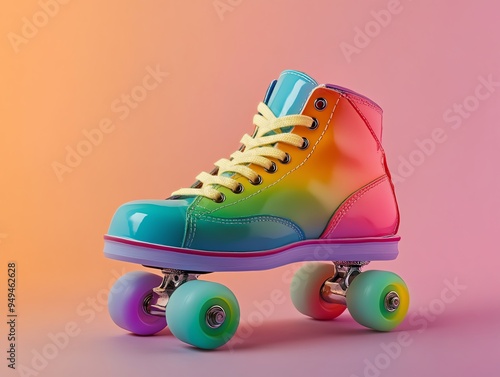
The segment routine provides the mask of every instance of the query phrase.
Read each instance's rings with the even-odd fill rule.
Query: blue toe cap
[[[147,200],[135,201],[127,203],[118,208],[114,215],[109,228],[108,235],[119,237],[132,239],[138,241],[178,247],[182,247],[184,238],[186,222],[186,212],[193,199],[189,198],[184,200]]]

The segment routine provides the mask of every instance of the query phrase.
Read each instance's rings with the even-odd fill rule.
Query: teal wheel
[[[172,334],[182,341],[199,348],[206,349],[214,349],[223,345],[231,339],[235,333],[239,324],[240,310],[236,297],[228,288],[223,285],[213,282],[193,280],[185,283],[175,290],[167,304],[166,317]]]
[[[360,274],[354,279],[348,288],[346,295],[347,307],[353,318],[362,325],[375,330],[382,331],[390,331],[401,323],[404,319],[407,313],[409,305],[409,294],[407,286],[399,276],[391,272],[371,270]]]

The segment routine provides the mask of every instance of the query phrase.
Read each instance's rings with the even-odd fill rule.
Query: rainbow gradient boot
[[[405,282],[394,273],[374,270],[360,272],[369,261],[396,259],[398,252],[398,207],[382,143],[382,109],[371,100],[350,90],[335,85],[319,85],[305,73],[285,70],[270,86],[253,120],[255,127],[253,134],[242,136],[242,146],[228,159],[220,159],[210,173],[202,172],[192,186],[175,191],[169,199],[136,201],[123,204],[115,213],[105,239],[104,253],[107,257],[159,269],[163,276],[142,272],[132,272],[120,278],[110,292],[109,313],[117,325],[135,334],[152,335],[168,325],[172,333],[182,341],[200,348],[211,349],[222,346],[235,334],[239,321],[239,305],[233,293],[223,285],[197,279],[201,275],[211,272],[264,270],[295,262],[316,261],[301,267],[293,278],[291,286],[292,302],[301,313],[316,319],[334,319],[347,308],[358,323],[378,331],[389,331],[402,322],[408,310],[409,296]]]

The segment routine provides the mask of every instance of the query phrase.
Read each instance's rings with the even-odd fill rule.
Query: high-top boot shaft
[[[257,237],[247,240],[244,233],[237,230],[243,222],[255,222],[254,230],[260,229],[259,233],[269,237],[265,229],[281,230],[275,235],[286,234],[285,238],[298,240],[324,237],[328,238],[380,236],[395,234],[398,224],[397,207],[393,190],[386,169],[384,152],[380,143],[382,111],[378,106],[358,95],[333,87],[320,86],[312,91],[301,113],[316,119],[319,123],[315,129],[298,128],[291,131],[303,137],[309,146],[302,150],[286,144],[275,146],[292,156],[288,164],[278,164],[278,171],[271,174],[259,166],[251,166],[262,178],[262,184],[253,187],[243,176],[236,179],[246,188],[242,194],[234,195],[228,190],[221,189],[227,199],[224,203],[216,203],[206,198],[198,198],[191,207],[191,223],[186,232],[185,247],[194,248],[206,247],[206,240],[215,237],[231,238],[240,248],[245,243],[257,248]],[[359,211],[350,197],[370,204]],[[335,215],[337,210],[342,210],[344,214],[339,220]],[[274,222],[282,222],[283,226],[269,226]],[[347,200],[351,207],[341,206]],[[286,227],[294,231],[287,233]]]
[[[298,134],[304,141],[301,147],[280,142],[269,145],[286,153],[286,160],[271,158],[277,169],[269,170],[255,163],[245,164],[262,178],[257,182],[251,182],[244,175],[224,173],[224,177],[237,181],[242,189],[235,191],[221,185],[211,185],[221,193],[220,200],[215,200],[202,194],[177,197],[168,200],[142,201],[127,203],[118,209],[110,226],[109,235],[144,242],[182,248],[219,251],[248,251],[267,250],[309,239],[331,239],[381,237],[395,235],[399,224],[398,208],[382,145],[382,109],[372,101],[347,89],[330,85],[319,85],[308,76],[297,71],[285,71],[267,93],[265,102],[276,117],[301,114],[314,119],[311,127],[289,126],[276,132]]]

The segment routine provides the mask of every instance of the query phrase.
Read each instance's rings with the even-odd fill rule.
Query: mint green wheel
[[[360,274],[354,279],[348,288],[346,295],[347,307],[353,318],[362,325],[375,330],[382,331],[390,331],[401,323],[404,319],[407,313],[409,305],[409,294],[407,286],[399,276],[391,272],[371,270]]]
[[[174,291],[166,307],[166,317],[172,334],[185,343],[204,349],[214,349],[223,345],[231,339],[235,333],[239,324],[240,310],[236,297],[228,288],[223,285],[213,282],[193,280],[185,283]]]
[[[326,302],[321,295],[321,290],[325,281],[333,277],[335,270],[333,263],[308,263],[301,267],[294,275],[290,287],[290,294],[293,304],[298,311],[305,315],[318,320],[330,320],[335,318],[344,312],[346,306],[341,304]]]

